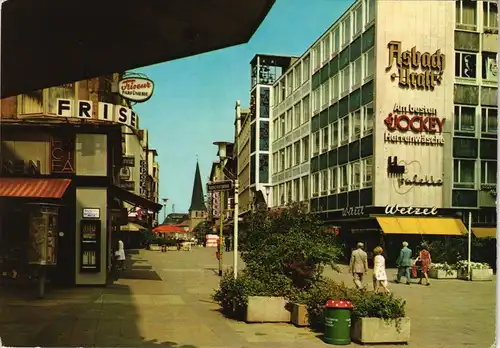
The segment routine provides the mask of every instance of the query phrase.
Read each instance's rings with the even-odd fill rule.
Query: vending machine
[[[101,221],[96,219],[81,219],[80,224],[80,272],[91,273],[96,273],[100,272],[101,238]]]

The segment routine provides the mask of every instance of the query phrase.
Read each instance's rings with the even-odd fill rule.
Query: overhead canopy
[[[433,235],[454,235],[459,236],[466,235],[467,230],[463,223],[460,219],[437,217],[376,217],[378,223],[385,234],[410,234]]]
[[[473,233],[477,238],[496,238],[496,228],[492,227],[475,227],[471,229]]]
[[[160,211],[162,209],[162,205],[149,200],[134,193],[117,186],[112,186],[113,193],[121,200],[131,204],[138,207],[156,212]]]
[[[1,11],[1,53],[1,98],[57,85],[115,73],[207,52],[248,42],[268,13],[276,0],[106,0],[8,0],[3,3]]]
[[[146,228],[138,224],[137,224],[130,222],[128,224],[124,226],[120,226],[120,230],[124,232],[139,232],[143,230],[146,230]]]
[[[71,181],[70,179],[53,179],[31,178],[0,178],[0,197],[13,197],[36,198],[53,198],[58,199],[63,196]]]
[[[153,232],[158,233],[185,233],[186,231],[181,227],[174,225],[160,225],[153,229]]]

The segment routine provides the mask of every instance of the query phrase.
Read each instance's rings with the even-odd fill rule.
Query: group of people
[[[417,258],[413,259],[412,251],[408,246],[406,241],[401,244],[403,245],[397,260],[397,266],[398,270],[395,282],[400,284],[402,276],[406,278],[406,284],[410,285],[411,278],[419,278],[418,284],[422,284],[424,278],[426,282],[425,285],[430,286],[428,275],[428,271],[432,263],[431,257],[428,246],[422,242]],[[349,270],[353,276],[353,280],[357,288],[364,289],[364,284],[363,280],[369,269],[368,264],[368,258],[367,254],[364,250],[364,244],[358,241],[357,249],[352,252],[349,266]],[[373,288],[375,293],[382,289],[386,292],[390,293],[388,286],[388,279],[386,269],[385,260],[382,247],[378,246],[373,250],[375,256],[373,262]]]

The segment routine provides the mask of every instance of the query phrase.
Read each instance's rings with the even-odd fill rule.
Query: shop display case
[[[30,265],[53,266],[57,264],[57,247],[58,225],[58,206],[43,204],[30,204],[29,225],[28,261]]]

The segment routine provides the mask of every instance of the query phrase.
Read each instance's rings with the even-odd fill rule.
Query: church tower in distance
[[[207,209],[204,200],[204,196],[203,189],[200,172],[198,161],[197,161],[196,165],[194,181],[192,195],[191,204],[189,210],[189,229],[191,233],[195,229],[197,225],[206,220],[207,214]]]

